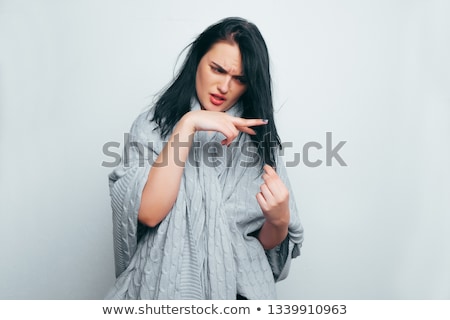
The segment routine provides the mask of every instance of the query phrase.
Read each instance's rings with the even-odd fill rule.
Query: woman
[[[227,18],[207,28],[191,45],[185,61],[177,77],[161,95],[152,109],[141,114],[132,125],[129,144],[125,151],[128,160],[110,174],[117,279],[107,298],[116,299],[276,299],[275,282],[286,277],[291,259],[297,256],[304,236],[284,167],[277,154],[280,142],[274,122],[268,52],[263,38],[255,25],[241,18]]]

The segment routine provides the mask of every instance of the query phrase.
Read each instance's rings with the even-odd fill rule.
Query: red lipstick
[[[225,96],[224,96],[220,94],[210,94],[210,102],[215,105],[218,106],[222,105],[226,100]]]

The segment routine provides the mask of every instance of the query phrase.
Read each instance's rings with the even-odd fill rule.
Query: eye
[[[213,65],[210,66],[210,67],[213,72],[222,74],[226,72],[223,69]]]
[[[237,76],[236,78],[235,76],[236,81],[243,85],[247,84],[247,79],[246,81],[245,77],[241,76]]]

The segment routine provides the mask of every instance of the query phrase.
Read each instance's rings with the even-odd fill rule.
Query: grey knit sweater
[[[248,156],[252,151],[249,135],[241,134],[229,148],[220,144],[223,137],[220,133],[197,132],[184,171],[177,199],[172,209],[158,226],[151,228],[141,225],[137,219],[141,194],[152,164],[165,145],[151,121],[152,111],[142,113],[133,123],[130,133],[130,148],[125,147],[123,163],[109,175],[111,201],[113,212],[113,226],[116,269],[116,282],[106,296],[107,299],[236,299],[236,293],[251,299],[276,299],[275,282],[284,279],[288,273],[291,260],[300,254],[300,247],[303,240],[303,229],[300,222],[291,187],[281,158],[277,159],[277,172],[290,191],[290,220],[288,236],[278,247],[265,251],[253,233],[260,229],[264,222],[264,217],[255,197],[262,183],[260,165],[252,164]],[[229,112],[234,115],[239,114],[239,106],[234,106]],[[197,103],[192,109],[199,108]]]

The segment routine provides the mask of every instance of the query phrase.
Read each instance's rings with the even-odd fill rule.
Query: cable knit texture
[[[165,144],[155,127],[151,110],[139,115],[132,125],[122,164],[109,175],[111,202],[113,213],[113,228],[117,281],[107,294],[106,299],[235,299],[237,293],[250,299],[276,299],[275,282],[284,279],[288,273],[291,260],[300,254],[300,247],[303,240],[303,229],[300,222],[291,187],[281,157],[277,158],[277,172],[290,191],[290,220],[288,237],[274,249],[264,250],[259,240],[251,234],[260,229],[264,222],[264,217],[255,197],[263,181],[261,177],[261,167],[251,162],[250,154],[256,152],[248,134],[240,134],[232,146],[226,147],[219,143],[225,137],[219,132],[196,132],[182,178],[177,199],[172,209],[159,225],[153,228],[147,227],[139,223],[137,217],[142,193],[150,168]],[[234,115],[239,115],[239,104],[226,112]],[[192,109],[199,109],[199,104],[195,103]]]

